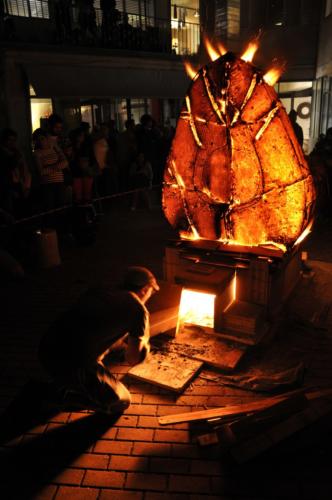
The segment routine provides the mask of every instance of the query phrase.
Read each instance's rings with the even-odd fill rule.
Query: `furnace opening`
[[[187,289],[183,289],[182,291],[179,310],[178,324],[191,324],[213,328],[214,326],[214,317],[215,301],[216,295]]]

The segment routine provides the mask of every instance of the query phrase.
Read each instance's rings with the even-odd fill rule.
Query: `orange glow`
[[[281,65],[270,68],[263,76],[263,81],[269,85],[274,86],[277,82],[281,76],[285,69],[285,65]]]
[[[184,231],[180,231],[179,234],[182,239],[191,240],[195,241],[200,239],[200,237],[197,231],[194,226],[191,226],[191,228],[192,232]]]
[[[208,38],[204,38],[204,44],[207,52],[212,62],[213,61],[214,61],[220,57],[220,53],[214,48]]]
[[[254,41],[250,42],[245,51],[241,56],[241,59],[246,62],[252,62],[253,59],[256,52],[258,48],[258,44],[257,41]]]
[[[294,245],[295,246],[299,245],[306,237],[310,234],[312,227],[314,221],[312,220],[308,225],[306,228],[295,242]]]
[[[217,48],[219,52],[220,55],[222,56],[226,54],[227,52],[227,50],[221,42],[218,42],[217,44]]]
[[[205,43],[213,62],[200,69],[190,86],[186,96],[165,170],[163,189],[163,207],[165,215],[172,226],[181,233],[179,237],[192,240],[200,239],[250,247],[263,247],[285,252],[303,240],[310,230],[309,225],[313,219],[315,206],[316,194],[313,178],[288,116],[272,85],[279,77],[283,69],[281,65],[276,65],[262,77],[262,71],[249,62],[258,45],[252,41],[242,58],[230,53],[220,57],[207,39]]]
[[[199,325],[214,328],[214,304],[216,295],[185,289],[182,290],[179,311],[179,316],[178,323],[183,323]]]
[[[185,70],[189,78],[194,79],[197,75],[197,70],[187,61],[185,61],[184,64]]]
[[[235,273],[232,284],[233,292],[233,303],[236,299],[237,285],[237,278],[236,273]]]

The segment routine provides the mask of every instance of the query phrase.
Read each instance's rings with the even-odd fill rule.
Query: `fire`
[[[213,328],[214,326],[214,306],[216,295],[196,291],[187,289],[183,289],[182,291],[179,310],[179,318],[177,322],[205,326]]]
[[[195,241],[201,239],[195,227],[193,226],[191,226],[191,228],[192,232],[184,231],[180,231],[179,234],[182,239],[190,240]]]
[[[281,64],[277,66],[275,66],[270,69],[263,75],[263,81],[269,85],[274,86],[277,82],[281,76],[285,69],[285,64]]]
[[[253,59],[256,52],[258,48],[258,43],[257,41],[254,41],[250,42],[244,53],[241,55],[241,59],[246,62],[252,62]]]
[[[226,54],[227,52],[227,50],[221,42],[218,42],[217,45],[218,50],[220,55],[222,56]]]
[[[250,62],[257,47],[257,43],[252,42],[241,58],[229,52],[221,56],[209,41],[205,40],[206,48],[213,62],[200,69],[190,86],[183,106],[165,171],[163,190],[163,207],[166,217],[174,228],[180,231],[181,238],[219,241],[230,244],[250,246],[273,246],[286,251],[304,238],[314,213],[316,194],[312,176],[287,114],[272,85],[281,76],[284,66],[277,64],[262,77],[262,72]]]
[[[198,73],[196,69],[187,61],[185,61],[184,64],[185,70],[187,74],[191,79],[196,79],[194,78],[199,75],[196,74]]]
[[[311,221],[306,228],[295,242],[294,245],[295,246],[299,245],[310,233],[313,225],[314,220],[311,220]]]
[[[216,50],[208,39],[209,38],[204,38],[204,44],[207,52],[211,60],[212,61],[213,61],[217,60],[220,56],[221,54]]]

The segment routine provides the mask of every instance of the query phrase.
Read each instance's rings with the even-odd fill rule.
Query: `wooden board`
[[[182,349],[183,355],[203,362],[209,365],[225,370],[230,371],[234,370],[244,355],[247,349],[245,345],[236,344],[228,342],[215,333],[206,333],[201,327],[196,327],[184,326],[176,337],[175,342],[177,344],[179,351]]]
[[[288,395],[284,396],[280,396],[271,398],[267,398],[250,403],[240,405],[217,408],[207,410],[188,412],[180,414],[164,416],[159,418],[159,424],[166,425],[190,421],[195,421],[228,416],[236,416],[246,414],[252,412],[266,409],[278,403],[283,400],[287,399]]]
[[[144,362],[137,365],[130,369],[128,373],[131,376],[142,381],[151,383],[173,391],[180,392],[187,386],[203,364],[202,362],[190,359],[173,352],[157,352],[155,353],[150,353],[149,357]]]
[[[285,400],[298,393],[305,392],[304,388],[299,390],[289,392],[282,395],[264,399],[241,405],[216,408],[208,410],[189,412],[165,416],[159,418],[159,423],[162,425],[167,425],[171,424],[191,421],[206,420],[216,418],[241,415],[257,411],[261,411],[271,407]],[[307,392],[305,394],[306,398],[310,401],[318,399],[328,399],[332,398],[332,389],[330,388]]]

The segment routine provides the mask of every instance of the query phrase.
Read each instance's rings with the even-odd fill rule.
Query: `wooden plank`
[[[206,333],[203,328],[196,326],[189,326],[185,325],[178,334],[173,344],[174,349],[186,356],[203,362],[214,367],[224,370],[231,371],[235,369],[242,358],[245,354],[247,349],[245,345],[236,344],[228,342],[219,335],[212,332]]]
[[[202,362],[190,359],[173,352],[157,352],[155,353],[151,353],[145,361],[135,366],[128,371],[129,375],[141,381],[148,382],[173,391],[180,392],[187,386],[203,364]]]
[[[269,398],[265,398],[254,402],[241,405],[229,406],[194,412],[189,412],[165,416],[159,418],[159,423],[162,425],[192,421],[204,420],[234,415],[234,417],[245,414],[266,409],[272,407],[282,401],[287,399],[291,396],[298,393],[304,392],[304,388],[299,390],[286,393],[282,395]],[[332,397],[332,389],[330,388],[313,391],[308,391],[305,395],[307,399],[311,401],[315,399]]]
[[[188,412],[160,417],[158,421],[162,425],[166,425],[190,421],[195,421],[233,415],[234,417],[252,412],[266,409],[278,403],[283,400],[287,399],[288,395],[283,396],[279,396],[271,398],[267,398],[247,404],[237,405],[192,412]]]

